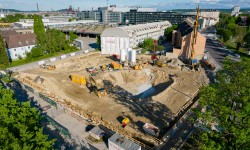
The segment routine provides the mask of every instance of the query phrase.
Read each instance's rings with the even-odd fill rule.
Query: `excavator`
[[[153,52],[151,56],[151,60],[152,60],[154,65],[156,65],[156,63],[159,67],[163,67],[166,66],[166,63],[165,63],[158,58],[155,50],[156,48],[157,40],[154,40],[154,47]]]
[[[107,95],[107,90],[106,92],[105,86],[103,82],[100,78],[97,77],[99,76],[91,76],[90,74],[89,79],[87,82],[87,87],[96,94],[99,98]]]
[[[194,45],[196,44],[197,38],[197,28],[199,24],[198,22],[199,14],[200,9],[198,5],[196,16],[196,19],[194,23],[193,31],[194,31],[193,33],[191,47],[191,67],[192,69],[196,68],[200,66],[199,62],[196,58],[195,60],[195,50]]]

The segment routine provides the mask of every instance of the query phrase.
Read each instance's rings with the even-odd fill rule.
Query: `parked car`
[[[240,55],[239,54],[235,54],[236,58],[240,58]]]

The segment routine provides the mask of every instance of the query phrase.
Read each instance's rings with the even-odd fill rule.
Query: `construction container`
[[[154,136],[158,136],[159,134],[159,128],[151,124],[147,123],[146,124],[145,123],[143,127],[144,131],[145,131],[149,134]]]
[[[71,78],[72,82],[83,85],[87,84],[86,83],[86,76],[75,75],[71,75]]]
[[[112,62],[111,65],[113,68],[113,69],[117,70],[122,69],[122,65],[116,62]]]
[[[116,133],[108,139],[108,146],[109,150],[141,150],[141,146],[137,144],[122,136]]]

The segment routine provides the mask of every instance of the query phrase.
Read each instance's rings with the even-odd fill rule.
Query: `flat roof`
[[[123,149],[130,150],[136,150],[141,148],[141,146],[137,144],[122,136],[116,133],[111,137],[109,138],[109,142],[110,141],[123,148]]]

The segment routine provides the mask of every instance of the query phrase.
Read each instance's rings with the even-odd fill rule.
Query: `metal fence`
[[[49,123],[54,126],[57,130],[60,130],[58,131],[64,135],[64,136],[71,137],[71,136],[67,128],[64,127],[57,122],[53,119],[47,115],[45,117],[48,123]]]
[[[57,103],[51,99],[45,96],[41,93],[38,93],[39,97],[47,102],[52,105],[56,107],[57,107]]]

